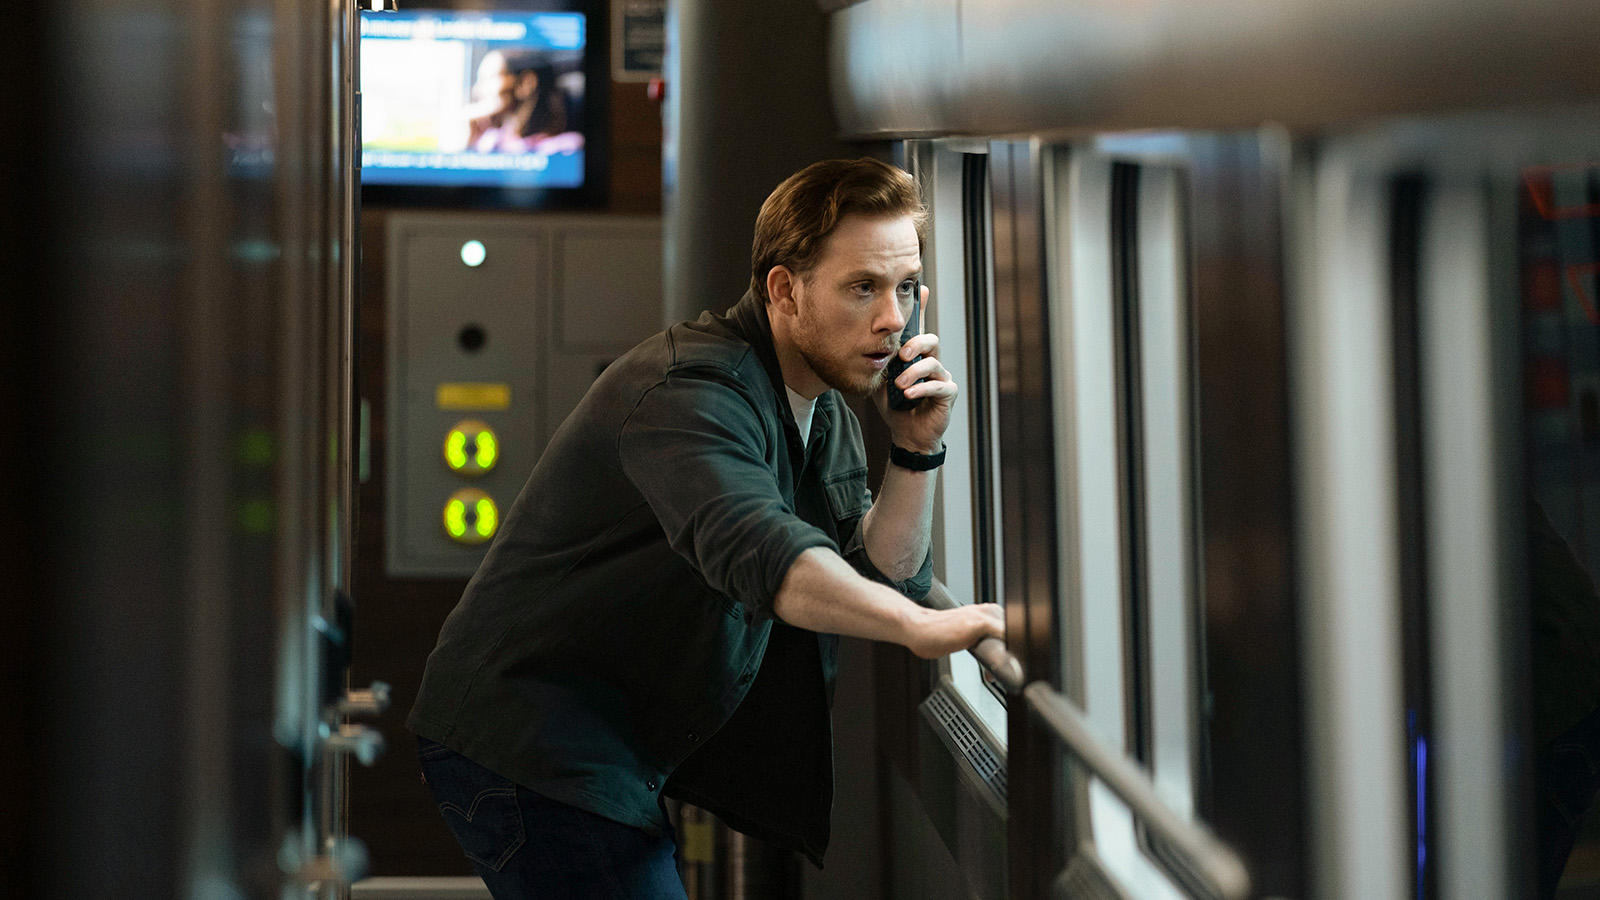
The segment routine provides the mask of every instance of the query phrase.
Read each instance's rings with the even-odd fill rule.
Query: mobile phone
[[[920,398],[907,398],[895,381],[910,365],[922,359],[920,355],[909,361],[904,360],[899,356],[897,347],[896,355],[892,358],[887,367],[888,387],[888,407],[896,411],[907,411],[913,409],[920,402]],[[913,288],[913,307],[900,337],[901,346],[919,333],[920,310],[922,281],[918,277]],[[927,379],[920,379],[915,383],[920,383]]]

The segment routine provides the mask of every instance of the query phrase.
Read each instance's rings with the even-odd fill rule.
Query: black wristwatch
[[[936,453],[930,454],[914,453],[891,443],[890,458],[891,464],[914,471],[927,471],[941,466],[945,460],[946,450],[943,445]]]

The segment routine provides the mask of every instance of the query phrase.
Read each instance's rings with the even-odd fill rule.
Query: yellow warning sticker
[[[436,391],[436,406],[443,410],[503,410],[509,408],[511,397],[510,385],[506,383],[478,383],[459,382],[438,384]]]

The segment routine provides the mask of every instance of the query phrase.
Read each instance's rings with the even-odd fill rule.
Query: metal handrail
[[[1076,759],[1129,807],[1130,811],[1179,854],[1194,876],[1203,881],[1207,889],[1224,900],[1245,900],[1251,890],[1248,869],[1230,847],[1220,841],[1204,825],[1181,817],[1160,798],[1148,773],[1119,752],[1106,746],[1088,726],[1085,716],[1073,702],[1042,680],[1027,684],[1021,663],[999,639],[987,638],[968,650],[1010,695],[1021,694],[1032,712],[1042,721]],[[925,602],[935,609],[950,609],[963,605],[936,579]]]
[[[1118,752],[1105,746],[1092,732],[1082,712],[1069,699],[1040,680],[1025,687],[1023,695],[1032,711],[1086,768],[1128,806],[1131,812],[1171,846],[1214,894],[1227,900],[1243,900],[1250,894],[1250,876],[1241,859],[1202,824],[1186,820],[1173,811],[1157,794],[1154,784],[1145,771]]]
[[[1019,660],[1008,651],[1004,642],[994,638],[986,638],[968,650],[984,668],[999,682],[1007,693],[1013,695],[1021,693],[1026,683],[1024,672]],[[952,609],[966,604],[957,600],[941,582],[935,579],[926,600],[929,606],[936,609]]]

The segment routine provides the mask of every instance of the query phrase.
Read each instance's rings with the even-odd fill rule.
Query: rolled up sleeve
[[[925,599],[931,590],[933,575],[931,552],[925,556],[919,571],[906,580],[893,580],[880,571],[871,561],[865,547],[862,531],[858,526],[847,540],[843,554],[844,558],[863,576],[894,588],[909,598],[920,602]]]
[[[658,519],[670,546],[690,563],[711,588],[741,603],[757,616],[770,616],[773,601],[794,558],[813,546],[840,550],[825,532],[799,518],[782,496],[769,455],[784,450],[772,446],[751,398],[731,376],[715,369],[676,370],[644,394],[620,431],[618,449],[622,467]]]

